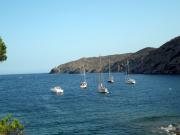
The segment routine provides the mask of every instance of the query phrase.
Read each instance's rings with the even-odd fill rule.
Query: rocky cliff
[[[164,44],[158,48],[154,48],[148,47],[134,53],[121,54],[117,55],[102,56],[102,61],[103,71],[106,72],[108,71],[108,65],[109,57],[111,60],[111,66],[112,72],[116,72],[118,71],[120,72],[125,71],[126,65],[126,61],[129,60],[130,66],[130,72],[134,73],[138,73],[159,74],[180,74],[180,37],[177,37],[173,39]],[[89,73],[98,72],[99,70],[99,57],[91,57],[89,58],[82,58],[78,60],[63,64],[56,67],[51,70],[50,73],[60,73],[58,72],[65,73],[79,73],[81,70],[83,64],[86,68],[86,72],[91,72]]]
[[[80,73],[82,71],[82,67],[84,64],[86,71],[87,72],[91,73],[98,72],[100,68],[99,61],[100,63],[100,61],[99,57],[91,57],[89,58],[82,58],[78,60],[70,62],[60,65],[57,67],[53,68],[50,72],[51,73],[59,73],[57,72],[66,73]],[[113,66],[113,64],[128,58],[131,54],[132,53],[127,53],[129,54],[112,55],[106,56],[101,56],[102,65],[103,69],[104,72],[108,71],[108,67],[109,59],[110,58],[112,64]]]
[[[139,73],[158,74],[180,74],[180,37],[177,37],[173,39],[164,44],[160,47],[156,49],[149,52],[145,57],[137,58],[133,57],[133,54],[131,57],[131,71],[134,73]]]

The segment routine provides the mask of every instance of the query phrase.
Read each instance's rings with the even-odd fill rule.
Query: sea
[[[131,77],[135,79],[137,83],[133,85],[126,84],[124,80],[125,76],[123,73],[111,73],[114,77],[115,82],[112,84],[107,83],[108,77],[107,73],[103,73],[103,82],[110,92],[109,94],[103,94],[98,92],[98,74],[94,73],[89,73],[86,77],[88,84],[88,89],[82,89],[79,87],[83,77],[79,74],[32,74],[10,75],[0,75],[0,119],[9,114],[11,114],[21,122],[25,127],[25,135],[166,135],[167,133],[161,130],[161,127],[170,124],[180,124],[180,75],[154,75],[132,74]],[[64,91],[64,95],[58,95],[50,91],[50,89],[56,86],[60,86]]]

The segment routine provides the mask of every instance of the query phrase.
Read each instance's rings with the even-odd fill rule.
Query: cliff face
[[[139,66],[140,68],[142,64],[145,57],[151,52],[157,49],[149,47],[146,48],[145,48],[134,53],[133,53],[128,57],[127,58],[120,61],[114,63],[112,67],[112,70],[115,71],[125,72],[126,70],[127,65],[126,67],[127,60],[129,61],[130,69],[129,69],[131,73],[141,73],[137,71],[139,71]]]
[[[151,51],[146,55],[140,59],[141,58],[136,58],[133,60],[131,62],[132,69],[130,70],[134,73],[145,73],[162,74],[180,74],[180,37],[177,37],[169,41],[157,49]],[[139,64],[136,63],[139,62]]]
[[[104,56],[102,57],[102,61],[103,71],[106,72],[108,71],[108,65],[109,57],[111,60],[111,68],[112,72],[123,71],[125,71],[126,63],[128,59],[130,63],[130,72],[133,73],[138,73],[159,74],[180,74],[180,37],[177,37],[169,41],[157,49],[148,47],[136,52],[137,53],[132,53],[116,55]],[[81,70],[83,64],[85,65],[86,69],[87,72],[91,72],[91,73],[100,71],[99,70],[99,57],[93,57],[89,58],[84,58],[64,64],[60,65],[57,67],[52,69],[50,73],[60,73],[58,72],[67,73],[79,73]]]

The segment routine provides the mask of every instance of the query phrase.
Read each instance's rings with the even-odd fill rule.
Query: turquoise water
[[[89,86],[87,90],[80,89],[79,86],[81,80],[81,76],[77,74],[40,74],[18,75],[6,75],[0,76],[0,118],[10,113],[19,119],[25,126],[25,133],[28,135],[90,135],[94,134],[101,135],[158,135],[162,133],[159,130],[160,126],[173,123],[180,124],[180,76],[176,75],[171,76],[169,75],[131,75],[136,79],[137,83],[136,85],[128,85],[124,83],[124,74],[114,73],[115,83],[111,84],[105,83],[111,93],[106,95],[97,92],[97,74],[87,74],[87,79]],[[64,96],[59,96],[51,92],[49,89],[59,84],[64,90]],[[104,80],[108,80],[108,74],[104,74]]]

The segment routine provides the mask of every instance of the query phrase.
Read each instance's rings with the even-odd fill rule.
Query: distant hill
[[[127,59],[130,63],[130,72],[133,73],[137,73],[158,74],[180,74],[180,37],[177,37],[173,39],[162,45],[162,46],[158,48],[154,48],[148,47],[138,51],[134,53],[121,54],[105,56],[102,56],[102,62],[103,70],[104,72],[108,72],[108,65],[109,57],[111,60],[111,66],[112,72],[117,72],[117,71],[121,72],[125,71],[126,63]],[[94,72],[98,72],[99,70],[99,57],[91,57],[89,58],[82,58],[78,60],[66,63],[58,66],[54,68],[49,72],[52,73],[79,73],[81,70],[83,64],[84,64],[86,68],[86,72],[92,73]]]
[[[50,73],[60,73],[58,72],[65,73],[80,73],[81,69],[84,63],[86,70],[86,72],[92,73],[100,71],[99,70],[99,57],[90,57],[88,58],[82,58],[78,60],[70,62],[60,65],[59,66],[52,69]],[[119,61],[123,61],[123,60],[128,58],[131,54],[132,53],[130,53],[126,54],[113,55],[105,56],[101,56],[103,69],[105,71],[109,70],[107,66],[109,62],[109,58],[111,59],[112,65],[117,62]]]

